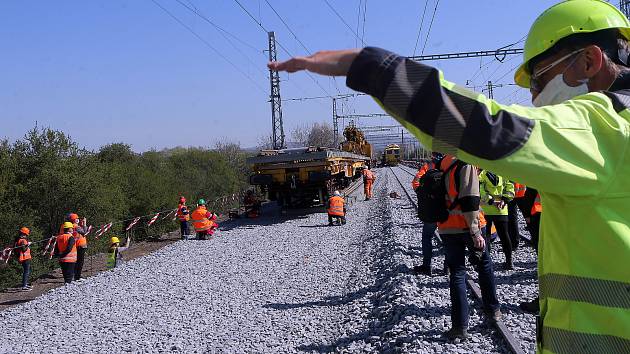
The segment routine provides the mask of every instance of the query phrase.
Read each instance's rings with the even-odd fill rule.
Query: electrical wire
[[[181,5],[208,23],[216,29],[227,42],[237,51],[255,68],[259,68],[262,66],[260,64],[254,63],[252,59],[235,45],[234,42],[226,35],[229,35],[243,43],[246,43],[241,40],[216,24],[205,16],[188,0],[194,9],[190,7],[186,4],[179,0],[175,0]],[[267,73],[261,70],[260,70],[266,78],[268,79]],[[255,50],[257,51],[262,54],[262,51]]]
[[[330,3],[328,0],[323,0],[328,6],[332,11],[342,22],[351,32],[362,44],[364,46],[366,45],[364,41],[360,37],[358,34],[343,18]]]
[[[220,57],[227,62],[236,70],[240,73],[246,78],[265,95],[267,94],[264,89],[247,74],[225,56],[207,41],[196,32],[189,26],[182,21],[165,8],[159,3],[155,0],[151,0],[152,2],[170,16],[174,20],[189,31],[192,34],[203,43],[212,51]]]
[[[261,21],[257,20],[242,4],[239,0],[234,0],[241,9],[260,27],[266,34],[270,32],[264,26]],[[304,71],[318,87],[328,96],[333,97],[328,92],[312,75],[312,74],[307,71]],[[283,46],[280,42],[276,40],[276,42],[281,49],[289,56],[293,57],[295,56]]]
[[[421,55],[424,55],[424,53],[431,31],[432,27],[435,17],[440,1],[441,0],[437,0],[433,13],[430,23],[425,40],[424,45],[422,50]]]
[[[425,18],[426,11],[429,0],[426,0],[425,3],[422,14],[421,19],[420,25],[419,27],[417,36],[412,56],[415,56],[416,54],[417,49],[423,26],[423,25]]]

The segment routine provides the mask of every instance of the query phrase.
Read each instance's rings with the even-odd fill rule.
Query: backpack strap
[[[459,203],[459,190],[458,186],[459,182],[459,177],[460,171],[464,164],[458,159],[450,165],[444,172],[445,177],[449,174],[451,170],[455,169],[455,172],[453,176],[455,179],[455,185],[457,192],[453,202],[451,204],[447,209],[450,211],[454,209]],[[445,186],[447,191],[448,194],[448,186]]]

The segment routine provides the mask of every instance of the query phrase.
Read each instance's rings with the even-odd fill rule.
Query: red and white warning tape
[[[107,232],[111,228],[113,223],[112,224],[111,222],[107,224],[102,226],[97,233],[96,232],[95,238],[97,238],[101,236]]]
[[[159,217],[160,213],[159,212],[156,214],[155,215],[148,223],[147,226],[151,226],[157,219]]]
[[[129,224],[125,230],[126,231],[128,231],[136,225],[141,218],[142,217],[138,217],[136,218]]]

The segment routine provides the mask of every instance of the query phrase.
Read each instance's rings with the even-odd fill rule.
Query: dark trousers
[[[508,230],[508,217],[504,215],[484,215],[487,222],[486,229],[486,240],[490,248],[491,225],[494,224],[502,245],[503,251],[505,255],[507,263],[511,263],[512,259],[512,245]]]
[[[31,273],[31,260],[27,260],[23,262],[22,263],[23,270],[22,281],[22,287],[26,287],[28,285],[28,281]]]
[[[333,224],[333,220],[340,220],[341,224],[346,224],[346,220],[345,216],[340,216],[330,215],[329,213],[328,218],[329,224]]]
[[[423,260],[422,264],[427,267],[431,267],[431,263],[433,252],[433,247],[432,243],[433,237],[437,228],[437,223],[424,223],[422,230],[422,242],[421,240]]]
[[[518,208],[517,203],[515,199],[508,203],[508,229],[511,242],[513,250],[516,250],[518,247],[520,239],[520,233],[518,223]]]
[[[206,231],[198,231],[196,232],[197,238],[197,240],[207,240],[209,235],[208,234],[208,230],[204,230]]]
[[[450,270],[450,276],[449,283],[451,302],[452,306],[451,313],[452,327],[466,329],[469,321],[469,314],[467,293],[466,286],[466,268],[465,261],[467,248],[470,262],[478,273],[479,283],[481,288],[483,305],[485,310],[492,311],[499,309],[499,303],[496,294],[496,288],[492,262],[487,245],[482,252],[474,248],[473,242],[470,234],[456,234],[442,235],[445,253],[446,261]]]
[[[78,280],[81,279],[82,268],[83,268],[85,257],[87,250],[87,248],[77,248],[77,261],[75,265],[74,274],[74,280]]]
[[[184,239],[184,235],[188,235],[189,233],[189,225],[187,221],[180,221],[180,228],[181,238]]]
[[[541,217],[541,213],[536,213],[530,217],[529,229],[530,231],[532,247],[538,252],[539,234],[540,221]]]
[[[71,262],[60,262],[60,264],[65,284],[66,283],[67,284],[72,282],[74,277],[75,266],[75,262],[69,263]]]

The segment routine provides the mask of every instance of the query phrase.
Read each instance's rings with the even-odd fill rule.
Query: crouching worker
[[[73,282],[75,270],[75,265],[77,261],[77,249],[74,236],[73,237],[74,225],[72,222],[64,222],[63,226],[63,233],[57,236],[56,239],[55,256],[59,258],[59,262],[61,267],[65,284]]]
[[[191,220],[194,228],[196,232],[198,240],[207,240],[209,236],[212,236],[218,225],[214,222],[217,218],[216,215],[208,211],[206,205],[206,201],[203,199],[199,199],[197,209],[194,210],[191,216]]]
[[[131,237],[127,237],[126,245],[124,247],[120,247],[120,241],[118,237],[115,236],[111,237],[110,246],[107,258],[107,268],[112,269],[116,267],[121,264],[123,259],[122,252],[126,251],[130,246]]]
[[[330,198],[327,203],[327,210],[328,216],[329,226],[333,226],[335,223],[343,225],[346,224],[345,214],[346,214],[345,200],[341,197],[341,193],[339,191],[335,191],[333,197]]]
[[[255,218],[260,215],[261,207],[261,203],[256,196],[253,190],[248,190],[244,199],[243,202],[245,209],[246,214],[248,218]]]

